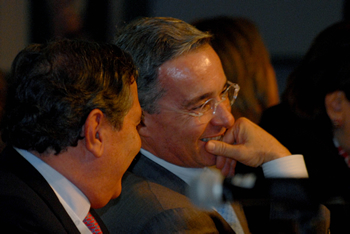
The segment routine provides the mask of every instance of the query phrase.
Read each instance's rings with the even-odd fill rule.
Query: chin
[[[205,158],[204,157],[200,163],[201,165],[201,167],[209,167],[215,165],[216,165],[216,157],[212,155],[213,156],[208,157],[207,155]]]
[[[120,196],[120,195],[122,191],[121,181],[117,183],[120,184],[116,187],[115,192],[113,195],[112,199],[114,199]]]
[[[108,197],[108,199],[106,203],[106,205],[109,201],[114,199],[120,196],[122,190],[121,183],[119,180],[118,185],[119,186],[115,187],[116,188],[112,191],[114,191],[111,195],[110,193],[110,197]],[[105,206],[104,204],[103,206]]]
[[[212,166],[216,164],[216,155],[211,154],[206,151],[201,155],[203,155],[203,159],[206,159],[202,162],[206,165],[204,166]]]
[[[98,193],[97,196],[90,200],[91,206],[92,208],[96,209],[104,207],[109,201],[118,197],[121,193],[121,181],[117,181],[117,186],[113,187],[113,191],[112,189],[104,192],[105,193]]]
[[[103,207],[107,205],[107,203],[112,199],[104,199],[102,200],[102,199],[97,202],[91,202],[91,207],[94,209],[98,209]]]

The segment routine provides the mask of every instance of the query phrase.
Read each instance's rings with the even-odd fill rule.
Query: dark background
[[[199,18],[223,15],[246,17],[254,21],[259,28],[270,54],[273,65],[275,69],[280,90],[281,93],[285,86],[285,80],[289,73],[297,64],[310,45],[313,39],[321,30],[338,21],[348,17],[348,0],[0,0],[0,69],[7,72],[14,57],[23,47],[30,43],[40,43],[55,37],[80,37],[98,41],[112,41],[115,29],[136,18],[142,16],[169,16],[181,19],[190,23]]]

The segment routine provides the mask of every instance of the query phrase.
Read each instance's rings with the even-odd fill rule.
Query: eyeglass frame
[[[231,81],[226,81],[226,84],[228,84],[228,86],[220,95],[221,99],[220,101],[214,100],[217,98],[211,98],[206,101],[201,105],[199,109],[201,109],[209,102],[213,100],[215,101],[214,108],[212,108],[212,105],[210,109],[213,109],[213,115],[215,115],[218,104],[219,106],[222,102],[226,101],[226,98],[223,96],[231,89],[229,88],[234,88],[234,91],[231,101],[229,97],[228,98],[230,101],[230,106],[232,106],[237,98],[240,88],[240,87],[237,83],[229,82]],[[199,117],[203,116],[206,111],[197,113],[195,113],[187,111],[179,110],[173,110],[175,109],[171,110],[180,113],[189,115],[195,117]]]

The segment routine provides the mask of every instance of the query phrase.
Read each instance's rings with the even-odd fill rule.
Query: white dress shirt
[[[28,161],[31,165],[37,169],[40,174],[44,177],[51,187],[56,194],[59,200],[77,227],[80,232],[86,234],[91,234],[91,232],[87,226],[83,222],[90,209],[90,203],[86,196],[72,183],[65,177],[43,161],[39,158],[26,150],[15,148],[16,151]]]

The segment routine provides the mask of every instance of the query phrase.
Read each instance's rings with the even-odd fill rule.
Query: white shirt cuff
[[[288,156],[274,160],[271,161],[263,164],[262,167],[264,174],[266,178],[308,178],[308,174],[303,156],[304,155],[290,155],[292,156]]]

